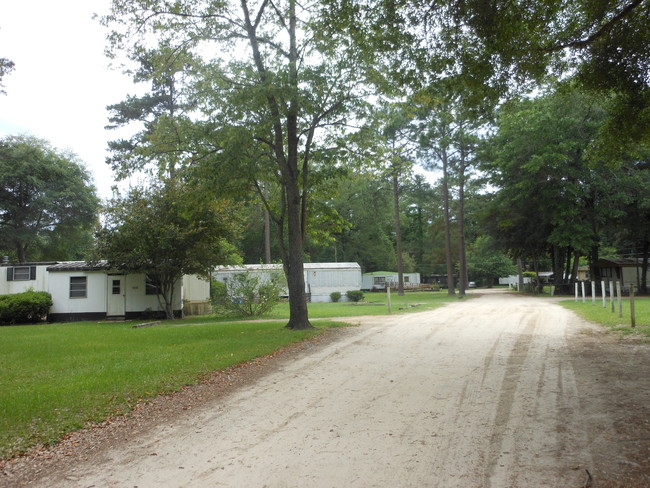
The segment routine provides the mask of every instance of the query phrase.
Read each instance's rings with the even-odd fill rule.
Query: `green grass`
[[[585,304],[581,301],[567,300],[560,302],[561,305],[576,312],[579,315],[587,320],[609,327],[613,330],[619,331],[625,334],[638,334],[646,337],[650,337],[650,298],[636,298],[635,303],[636,328],[631,328],[630,308],[629,299],[622,299],[623,317],[619,317],[619,310],[617,301],[614,302],[615,306],[615,312],[611,313],[611,306],[608,299],[606,303],[607,307],[603,309],[602,299],[593,305],[591,299],[588,299]]]
[[[134,323],[82,322],[63,324],[0,327],[0,458],[5,459],[24,452],[38,443],[49,444],[89,423],[102,421],[108,417],[125,413],[134,408],[138,401],[178,390],[183,386],[193,384],[212,372],[271,353],[288,345],[321,334],[325,328],[345,324],[324,320],[314,320],[317,329],[305,331],[289,331],[284,328],[288,314],[288,304],[281,304],[267,317],[274,321],[255,321],[231,317],[227,319],[219,316],[193,317],[145,328],[132,329]],[[311,318],[348,317],[362,315],[388,314],[385,293],[366,294],[366,301],[361,303],[311,303],[309,309]],[[392,294],[393,313],[432,309],[454,299],[441,292],[415,292],[403,297]]]
[[[178,326],[170,323],[134,330],[129,323],[86,323],[0,327],[0,459],[20,453],[38,443],[48,444],[89,422],[100,421],[110,416],[127,412],[135,406],[138,400],[177,390],[184,385],[193,384],[210,372],[268,354],[287,345],[321,333],[324,327],[334,325],[320,323],[316,330],[294,332],[284,329],[284,322],[241,322],[234,324],[205,324]]]
[[[360,302],[314,303],[309,303],[309,314],[311,318],[351,317],[365,315],[388,315],[387,294],[383,292],[368,293],[364,295],[364,300]],[[395,292],[391,293],[391,313],[401,313],[416,312],[434,309],[451,301],[458,300],[458,297],[448,297],[446,290],[434,292],[429,291],[421,292],[408,292],[402,297],[398,296]],[[289,304],[285,302],[275,307],[271,313],[267,314],[264,318],[283,319],[289,319]],[[233,320],[232,316],[227,320]]]

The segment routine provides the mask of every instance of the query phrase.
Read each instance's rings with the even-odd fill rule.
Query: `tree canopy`
[[[237,221],[232,204],[227,199],[217,199],[188,186],[180,181],[172,179],[148,188],[133,188],[125,196],[112,198],[104,209],[104,224],[97,234],[96,258],[106,260],[109,266],[121,271],[145,273],[160,292],[167,318],[173,318],[173,293],[175,284],[185,275],[197,274],[208,278],[215,266],[235,262],[237,258],[235,249],[230,243],[237,234]]]
[[[21,262],[42,259],[80,259],[85,250],[81,244],[90,245],[90,233],[97,221],[98,199],[89,174],[76,155],[52,148],[48,142],[29,136],[8,136],[0,140],[0,248]]]
[[[185,0],[171,4],[162,0],[123,2],[116,0],[104,22],[112,28],[111,40],[114,51],[124,49],[142,68],[137,74],[160,80],[148,99],[133,99],[125,105],[116,106],[116,121],[127,114],[129,119],[142,120],[142,108],[146,113],[145,129],[136,141],[125,141],[121,149],[153,147],[148,142],[164,135],[173,141],[170,151],[184,154],[184,163],[201,168],[229,165],[231,175],[247,178],[264,201],[268,184],[277,183],[278,204],[265,203],[278,230],[278,237],[290,295],[290,318],[287,327],[297,329],[310,327],[304,295],[303,254],[311,204],[310,192],[321,161],[337,161],[332,157],[316,159],[316,153],[336,148],[331,137],[359,98],[358,90],[362,73],[343,43],[326,36],[317,28],[318,4],[300,4],[294,0],[275,2],[245,0],[217,3]],[[185,101],[191,101],[191,114],[171,113],[170,104],[160,105],[173,87],[178,107],[187,108]],[[192,60],[192,71],[183,63],[184,80],[174,76],[181,60]],[[163,143],[155,146],[158,158],[165,150]],[[143,54],[148,65],[142,63]]]

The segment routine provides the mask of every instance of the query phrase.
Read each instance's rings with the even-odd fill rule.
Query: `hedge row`
[[[6,295],[0,295],[0,325],[4,325],[34,323],[38,322],[46,318],[49,310],[53,302],[50,294],[46,292],[27,291],[23,293]]]

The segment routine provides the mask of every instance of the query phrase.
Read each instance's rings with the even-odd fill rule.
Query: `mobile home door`
[[[108,275],[108,293],[107,316],[125,316],[125,277],[121,275]]]

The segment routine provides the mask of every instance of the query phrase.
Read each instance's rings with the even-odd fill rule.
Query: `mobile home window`
[[[21,281],[36,280],[36,266],[18,266],[16,267],[11,267],[7,268],[7,281]]]
[[[70,298],[87,298],[87,277],[70,277]]]

